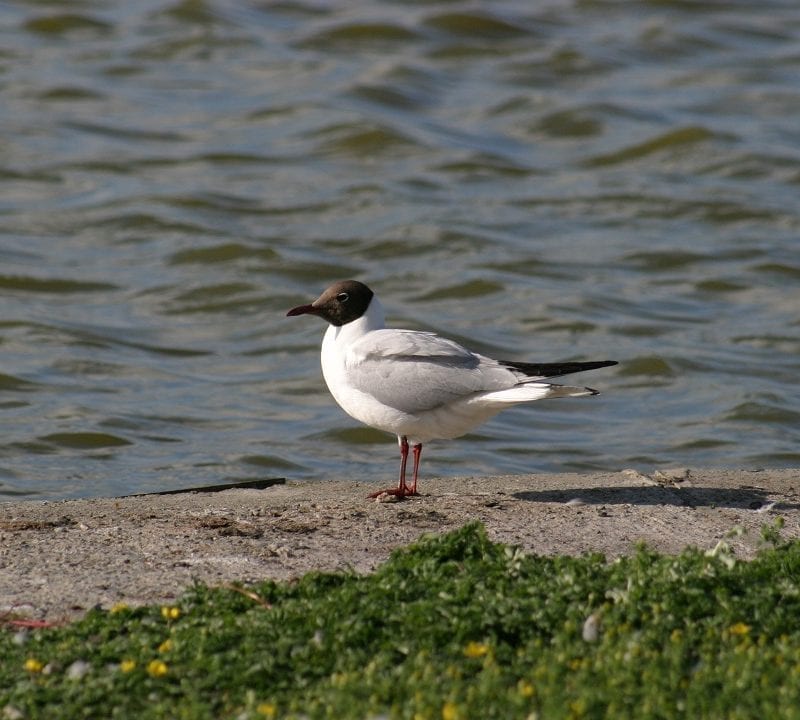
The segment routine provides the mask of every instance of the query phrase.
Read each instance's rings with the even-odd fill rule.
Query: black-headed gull
[[[453,341],[429,332],[386,328],[383,307],[369,286],[354,280],[345,280],[330,286],[313,303],[289,309],[287,316],[313,314],[330,323],[322,341],[321,361],[324,378],[333,397],[346,413],[368,426],[397,435],[401,453],[399,482],[396,488],[378,492],[397,496],[416,495],[419,463],[423,443],[436,439],[451,439],[465,434],[509,406],[546,398],[597,395],[596,389],[550,384],[549,378],[614,365],[615,361],[536,363],[495,360],[470,351]],[[405,475],[409,447],[413,448],[413,477],[411,486],[406,484]]]

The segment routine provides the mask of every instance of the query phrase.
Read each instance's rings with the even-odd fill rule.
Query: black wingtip
[[[523,373],[529,377],[538,377],[547,378],[554,377],[606,367],[617,365],[618,361],[598,361],[576,362],[548,363],[531,363],[500,360],[501,364]]]

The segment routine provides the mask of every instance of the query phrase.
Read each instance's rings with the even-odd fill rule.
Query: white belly
[[[396,428],[404,426],[410,418],[406,414],[378,402],[375,398],[356,389],[348,382],[345,370],[345,354],[337,351],[337,329],[331,327],[326,332],[322,344],[321,363],[324,378],[331,394],[343,410],[352,417],[369,426],[392,433],[401,434]]]

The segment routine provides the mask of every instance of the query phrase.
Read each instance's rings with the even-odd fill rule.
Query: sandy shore
[[[293,578],[313,569],[367,571],[384,561],[392,550],[430,532],[442,532],[476,519],[484,523],[493,539],[516,544],[536,554],[602,552],[611,557],[630,552],[640,540],[663,552],[674,553],[689,545],[710,549],[724,538],[740,557],[751,557],[761,544],[760,529],[780,515],[785,519],[784,537],[800,537],[800,470],[676,470],[649,476],[635,472],[425,479],[420,496],[392,504],[365,499],[373,487],[364,483],[333,481],[289,483],[262,489],[235,489],[218,492],[52,502],[0,503],[0,613],[11,609],[32,617],[70,617],[96,605],[169,602],[196,579],[210,584]]]

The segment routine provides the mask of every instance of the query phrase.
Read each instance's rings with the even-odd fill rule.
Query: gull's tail
[[[514,403],[529,402],[546,398],[590,396],[599,394],[597,390],[587,387],[570,386],[541,382],[549,378],[616,365],[616,361],[567,362],[557,363],[528,363],[509,361],[498,361],[513,372],[519,380],[518,384],[506,389],[485,393],[480,399],[501,403]]]
[[[530,402],[542,399],[564,397],[578,397],[595,395],[599,394],[597,390],[587,387],[567,386],[555,384],[532,382],[524,382],[507,389],[485,393],[480,396],[481,401],[486,401],[502,403],[515,403]]]

